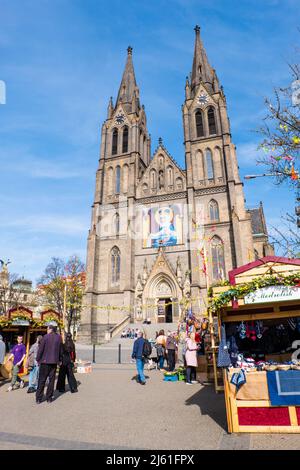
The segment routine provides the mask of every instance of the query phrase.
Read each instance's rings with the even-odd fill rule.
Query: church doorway
[[[173,321],[173,315],[172,308],[173,306],[171,302],[171,299],[167,299],[166,303],[165,316],[165,322],[168,323],[172,323]]]
[[[158,323],[172,323],[173,321],[173,317],[172,302],[171,298],[160,298],[158,301]]]

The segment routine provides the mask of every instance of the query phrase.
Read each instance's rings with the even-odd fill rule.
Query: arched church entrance
[[[173,280],[165,275],[161,276],[161,275],[153,279],[149,287],[149,296],[154,302],[154,307],[152,311],[152,318],[158,323],[172,323],[177,320],[179,315],[178,300],[178,295],[177,291],[176,286]]]

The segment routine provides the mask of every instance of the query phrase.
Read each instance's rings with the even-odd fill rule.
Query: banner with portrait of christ
[[[144,208],[143,213],[143,248],[158,248],[161,246],[172,246],[184,243],[183,242],[183,217],[181,204],[173,204],[171,205],[165,205],[158,207]]]

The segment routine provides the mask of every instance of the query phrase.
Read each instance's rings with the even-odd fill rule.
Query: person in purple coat
[[[53,397],[55,377],[57,366],[61,361],[62,349],[62,341],[61,336],[57,334],[55,326],[48,326],[46,335],[42,338],[37,355],[36,360],[39,365],[39,376],[38,385],[36,393],[36,403],[38,404],[42,402],[44,393],[44,389],[47,379],[49,379],[46,395],[47,402],[50,403],[53,401]]]
[[[17,383],[22,389],[24,386],[24,381],[20,379],[18,375],[26,355],[26,348],[24,344],[23,343],[23,337],[22,335],[18,335],[17,340],[17,345],[14,346],[8,359],[7,358],[7,362],[13,359],[13,368],[11,385],[9,387],[7,391],[13,391]]]

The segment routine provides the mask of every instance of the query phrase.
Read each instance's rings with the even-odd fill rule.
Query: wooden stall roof
[[[11,318],[11,316],[17,313],[22,313],[22,312],[28,315],[32,318],[33,316],[33,311],[23,306],[21,306],[13,308],[8,311],[8,317]]]
[[[282,257],[271,256],[267,256],[232,270],[233,271],[229,271],[229,280],[231,285],[235,285],[249,282],[258,277],[262,277],[266,275],[273,275],[280,274],[284,276],[299,273],[300,277],[300,259],[293,259]]]
[[[44,320],[45,316],[49,315],[55,317],[59,320],[61,317],[62,316],[58,312],[53,309],[48,309],[41,312],[40,313],[41,320]]]

